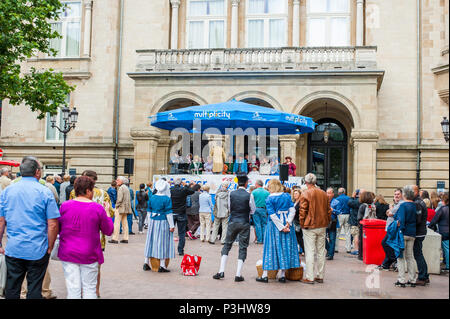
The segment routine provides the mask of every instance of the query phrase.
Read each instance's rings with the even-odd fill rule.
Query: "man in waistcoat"
[[[245,281],[241,273],[242,267],[247,255],[247,248],[249,244],[250,232],[250,215],[255,212],[256,208],[253,196],[246,190],[248,183],[248,177],[245,175],[238,175],[238,189],[229,193],[228,202],[229,200],[230,217],[224,246],[221,253],[222,254],[219,272],[212,277],[215,279],[219,279],[224,278],[225,267],[229,252],[235,239],[238,237],[239,243],[239,252],[236,276],[234,281],[238,282]]]

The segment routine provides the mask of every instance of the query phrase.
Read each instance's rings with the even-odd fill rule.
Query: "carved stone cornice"
[[[133,139],[141,139],[159,140],[161,136],[161,132],[159,129],[152,127],[146,127],[144,128],[133,128],[130,130],[130,134]]]
[[[233,6],[238,6],[240,2],[240,0],[231,0],[232,7]]]
[[[439,97],[448,105],[449,105],[449,89],[443,89],[438,92]]]
[[[351,142],[352,144],[355,142],[377,142],[379,138],[379,133],[376,131],[352,131],[351,136]]]

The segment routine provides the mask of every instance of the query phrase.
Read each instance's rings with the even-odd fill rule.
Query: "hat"
[[[288,156],[286,156],[285,159],[289,159],[292,160],[292,157]]]
[[[161,179],[155,183],[155,189],[157,190],[157,194],[161,194],[163,195],[170,196],[170,189],[169,185],[165,180]]]

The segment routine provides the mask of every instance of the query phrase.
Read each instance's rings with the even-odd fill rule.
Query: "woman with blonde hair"
[[[436,191],[431,191],[430,195],[431,207],[432,209],[436,210],[440,201],[440,199]]]
[[[268,184],[268,190],[271,193],[266,200],[266,208],[269,217],[264,236],[263,259],[263,272],[262,277],[257,277],[255,281],[267,283],[269,279],[267,275],[269,270],[281,270],[279,282],[286,283],[285,272],[288,269],[300,267],[299,255],[296,237],[294,227],[291,228],[295,214],[295,209],[290,194],[284,192],[280,181],[276,179],[271,179]]]

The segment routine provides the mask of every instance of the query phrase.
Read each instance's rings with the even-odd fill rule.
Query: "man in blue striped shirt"
[[[55,199],[51,191],[39,182],[41,175],[41,166],[36,158],[29,156],[23,159],[20,166],[21,180],[9,186],[0,196],[0,253],[4,254],[7,266],[7,279],[5,293],[6,299],[19,299],[23,281],[26,274],[28,286],[27,299],[42,299],[41,289],[49,260],[49,256],[53,248],[58,231],[58,219],[60,215]],[[6,227],[8,241],[5,250],[2,246],[1,241]]]

